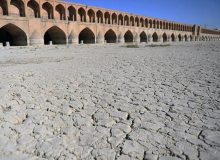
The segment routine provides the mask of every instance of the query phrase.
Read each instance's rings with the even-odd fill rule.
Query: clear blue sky
[[[153,17],[166,19],[174,21],[187,23],[192,24],[199,24],[203,26],[205,25],[210,28],[220,28],[220,0],[63,0],[66,1],[73,2],[83,4],[112,9],[117,10],[123,11],[131,13],[139,14]]]

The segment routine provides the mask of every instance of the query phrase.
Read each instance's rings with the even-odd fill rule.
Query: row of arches
[[[81,7],[77,8],[72,5],[66,6],[62,4],[58,4],[54,7],[50,2],[45,2],[40,6],[36,0],[28,0],[27,5],[28,17],[42,18],[49,19],[54,19],[55,17],[61,20],[75,21],[95,23],[111,24],[115,25],[132,26],[149,28],[164,29],[193,32],[193,27],[191,26],[165,21],[159,20],[143,17],[124,14],[114,12],[113,14],[109,11],[96,10],[91,8]],[[11,8],[10,10],[12,15],[18,15],[22,17],[26,17],[25,9],[25,5],[23,0],[0,0],[0,14],[5,15],[9,15],[9,7]],[[10,4],[7,3],[10,2]]]
[[[155,32],[152,34],[148,34],[144,31],[139,34],[135,34],[133,33],[129,30],[122,35],[117,35],[112,29],[108,29],[103,36],[106,43],[116,43],[121,39],[122,39],[127,43],[134,42],[136,38],[140,42],[150,42],[148,41],[156,42],[161,41],[159,42],[178,41],[192,41],[193,39],[192,35],[189,36],[180,34],[176,35],[173,32],[171,35],[164,32],[163,34],[157,34],[159,33]],[[25,32],[23,30],[16,26],[12,24],[8,24],[0,28],[0,43],[1,43],[5,46],[7,42],[9,42],[11,46],[24,46],[28,44],[27,41],[27,36]],[[65,32],[57,26],[53,26],[46,31],[43,36],[44,44],[47,45],[51,43],[56,44],[66,44],[67,39],[71,39],[72,38],[66,36]],[[80,43],[91,44],[96,43],[96,38],[95,34],[92,30],[88,28],[84,28],[77,36],[79,44]],[[208,40],[212,37],[202,36],[200,40]],[[34,36],[30,38],[32,38],[35,36],[31,35]]]

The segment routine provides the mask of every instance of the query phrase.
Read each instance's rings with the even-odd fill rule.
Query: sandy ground
[[[92,160],[128,160],[132,159],[149,160],[176,160],[180,159],[189,160],[220,160],[220,42],[195,42],[193,43],[181,43],[163,47],[153,47],[129,48],[111,45],[101,46],[78,46],[72,47],[58,46],[39,48],[35,47],[25,48],[0,49],[0,160],[6,160],[56,159],[61,160],[87,159]]]

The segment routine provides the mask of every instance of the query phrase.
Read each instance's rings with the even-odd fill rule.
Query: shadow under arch
[[[104,36],[107,43],[116,43],[117,41],[117,37],[115,32],[111,29],[109,29],[105,34]]]
[[[44,44],[46,45],[50,44],[51,40],[53,44],[66,44],[66,35],[64,31],[58,27],[56,26],[54,26],[50,28],[45,32],[44,37]]]
[[[124,34],[124,39],[126,44],[127,43],[133,42],[134,38],[134,37],[131,31],[129,30]]]
[[[152,36],[153,40],[153,42],[158,42],[158,35],[155,31]]]
[[[3,46],[6,46],[6,42],[9,42],[11,46],[27,46],[27,36],[25,32],[20,28],[17,26],[13,24],[9,23],[10,24],[7,24],[0,28],[0,43],[3,43]]]
[[[140,42],[147,42],[147,36],[145,32],[143,32],[145,31],[141,32],[140,37]]]
[[[163,33],[162,38],[163,38],[163,42],[167,42],[168,40],[167,34],[165,33]]]
[[[81,43],[83,41],[84,44],[94,44],[95,42],[95,33],[94,35],[93,31],[86,27],[86,28],[81,31],[79,35],[79,43]]]

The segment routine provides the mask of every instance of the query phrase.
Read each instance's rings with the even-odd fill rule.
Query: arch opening
[[[78,13],[80,17],[80,21],[82,22],[86,22],[86,11],[82,8],[81,7],[78,11]]]
[[[137,16],[135,19],[135,24],[138,28],[140,24],[139,19]]]
[[[133,36],[132,32],[131,31],[127,31],[124,36],[125,43],[129,43],[133,42],[134,37]]]
[[[148,28],[148,19],[145,19],[145,27]]]
[[[162,36],[163,38],[163,42],[167,42],[168,40],[167,34],[165,32]]]
[[[188,38],[186,34],[184,37],[185,41],[188,41]]]
[[[129,26],[129,17],[126,15],[125,14],[124,20],[124,24],[127,26]]]
[[[151,19],[149,21],[150,28],[153,28],[153,23]]]
[[[76,9],[72,6],[71,6],[69,7],[68,8],[68,20],[71,21],[76,21],[77,19],[76,13]]]
[[[8,15],[8,7],[7,0],[0,0],[0,15]]]
[[[21,0],[11,0],[10,5],[11,5],[15,8],[11,9],[15,12],[12,14],[17,15],[17,14],[21,17],[25,17],[25,13],[24,2]],[[17,12],[16,10],[17,7]]]
[[[118,18],[118,21],[119,25],[123,25],[123,16],[120,14]]]
[[[38,3],[34,0],[30,0],[27,4],[28,8],[29,16],[37,18],[40,18],[40,8]]]
[[[112,24],[117,24],[117,16],[114,12],[112,15]]]
[[[12,24],[8,24],[0,28],[0,43],[3,43],[3,46],[6,46],[6,42],[9,42],[10,44],[10,46],[27,46],[27,38],[26,34],[23,30],[16,26]]]
[[[52,27],[45,32],[44,37],[44,44],[46,45],[50,44],[51,40],[52,42],[52,43],[56,45],[61,44],[66,44],[66,36],[65,32],[56,26],[54,26]]]
[[[178,38],[179,39],[177,40],[182,41],[182,37],[179,33]]]
[[[132,16],[131,15],[130,20],[131,26],[134,26],[134,17]]]
[[[116,43],[117,41],[117,37],[115,33],[111,28],[110,30],[106,32],[105,36],[104,36],[107,43]]]
[[[107,12],[104,14],[105,20],[105,24],[110,24],[110,16],[109,12]]]
[[[191,34],[190,37],[190,41],[193,41],[193,38]]]
[[[79,43],[81,43],[83,41],[84,44],[94,44],[95,42],[95,36],[93,32],[88,28],[86,28],[80,32],[79,37]]]
[[[53,7],[49,2],[45,2],[42,6],[42,7],[44,11],[44,17],[48,19],[53,19],[54,17],[53,11]]]
[[[97,12],[97,19],[98,23],[103,23],[103,14],[100,10],[98,11]]]
[[[158,35],[155,31],[153,35],[152,34],[153,42],[158,42]]]
[[[140,35],[140,42],[147,42],[147,36],[145,32],[143,31]]]
[[[140,26],[143,27],[144,27],[144,21],[142,17],[140,20]]]
[[[58,4],[55,9],[56,9],[56,10],[59,15],[59,19],[62,20],[66,20],[66,12],[64,6],[60,4]]]
[[[95,23],[95,13],[91,8],[88,12],[89,20],[90,23]]]
[[[171,36],[171,41],[174,42],[175,40],[175,35],[173,33]]]

